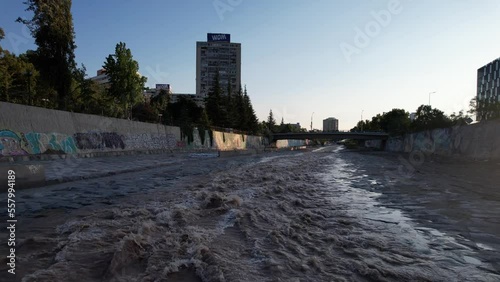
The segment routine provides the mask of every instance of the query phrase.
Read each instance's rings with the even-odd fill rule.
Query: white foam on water
[[[490,251],[494,251],[495,249],[485,244],[480,243],[476,243],[476,246],[481,249]]]

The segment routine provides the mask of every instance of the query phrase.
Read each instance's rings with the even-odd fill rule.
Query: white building
[[[328,118],[323,120],[323,132],[333,132],[338,131],[338,121],[336,118],[332,117]]]

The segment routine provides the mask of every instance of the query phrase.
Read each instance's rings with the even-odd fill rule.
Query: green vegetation
[[[26,11],[33,13],[31,19],[18,18],[17,22],[24,24],[29,28],[37,46],[37,50],[29,50],[23,54],[15,55],[0,47],[0,101],[31,105],[106,116],[131,119],[148,122],[155,122],[179,126],[188,140],[192,140],[192,131],[197,126],[203,138],[206,130],[216,127],[225,129],[230,128],[257,135],[262,131],[246,89],[232,90],[230,84],[224,90],[217,76],[205,103],[205,108],[199,106],[189,98],[180,98],[172,104],[170,94],[163,90],[148,101],[144,100],[143,91],[147,79],[138,73],[139,63],[133,59],[132,52],[123,41],[115,45],[115,51],[104,60],[103,67],[109,79],[109,84],[98,84],[87,78],[85,65],[78,67],[75,62],[75,35],[71,10],[72,0],[41,1],[33,0],[25,0]],[[0,41],[6,36],[0,27]]]
[[[25,54],[18,56],[15,55],[6,50],[3,50],[0,45],[0,100],[5,101],[10,101],[15,103],[32,104],[32,97],[33,89],[37,87],[37,83],[39,74],[35,67],[29,60]],[[2,38],[3,30],[0,29],[0,38]]]
[[[478,101],[477,98],[473,98],[470,102],[470,108],[469,113],[477,115],[477,119],[481,121],[496,119],[500,119],[500,101],[496,101],[491,98],[485,98]]]
[[[416,111],[415,116],[413,121],[410,120],[410,114],[402,109],[394,109],[386,113],[380,114],[377,115],[370,120],[361,121],[350,131],[381,131],[386,132],[393,136],[400,135],[411,132],[415,132],[440,128],[444,128],[457,125],[463,125],[468,124],[472,121],[469,115],[463,113],[464,111],[447,116],[441,110],[433,108],[428,105],[421,105]]]
[[[76,48],[74,41],[75,36],[71,11],[71,0],[44,1],[28,0],[23,3],[27,5],[26,11],[33,12],[33,17],[29,20],[18,18],[17,21],[26,25],[29,29],[38,47],[35,51],[27,52],[28,59],[35,67],[40,74],[39,87],[37,92],[43,93],[44,97],[53,100],[57,105],[58,109],[66,110],[69,103],[71,103],[72,85],[76,68],[75,57],[74,52]]]
[[[232,89],[230,84],[221,83],[219,76],[215,77],[203,108],[188,98],[180,98],[172,104],[170,94],[163,90],[149,101],[144,100],[143,92],[146,79],[138,73],[139,65],[133,58],[131,51],[123,41],[116,44],[114,53],[103,60],[103,66],[111,82],[107,85],[100,85],[88,79],[85,66],[77,66],[75,59],[75,35],[71,10],[72,0],[57,0],[49,1],[25,0],[26,10],[33,14],[30,19],[17,18],[17,22],[24,24],[29,28],[37,46],[37,50],[29,50],[22,54],[14,54],[0,47],[0,101],[24,104],[106,116],[131,119],[148,122],[155,122],[179,126],[189,139],[195,126],[204,137],[205,130],[212,128],[230,128],[247,133],[268,135],[279,132],[299,132],[304,130],[290,124],[285,124],[283,118],[278,126],[271,109],[268,119],[259,123],[246,89]],[[474,98],[467,113],[461,111],[448,116],[439,110],[424,104],[417,109],[415,119],[410,121],[408,112],[401,109],[394,109],[389,112],[375,116],[370,120],[361,121],[350,131],[383,131],[393,135],[400,135],[410,132],[467,124],[471,121],[469,114],[474,114],[482,121],[500,118],[500,103],[489,98],[478,101]],[[0,28],[0,44],[5,35],[4,31]]]
[[[213,126],[224,128],[231,128],[247,132],[253,134],[258,134],[262,132],[259,129],[259,123],[247,92],[247,89],[242,90],[241,87],[237,92],[233,92],[229,84],[226,91],[221,87],[218,74],[215,76],[212,87],[208,94],[205,102],[206,118],[198,120],[198,124],[206,127],[207,123]]]
[[[107,57],[103,67],[106,71],[106,74],[109,78],[110,85],[107,91],[110,96],[121,106],[121,110],[118,116],[122,118],[131,118],[131,111],[132,107],[144,101],[142,93],[146,82],[146,77],[141,76],[138,72],[139,70],[139,64],[134,60],[130,49],[126,48],[126,43],[121,42],[116,45],[115,54],[111,54]]]

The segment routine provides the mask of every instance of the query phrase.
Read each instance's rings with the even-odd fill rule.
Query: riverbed
[[[408,173],[401,169],[403,156],[382,153],[364,153],[349,151],[336,145],[315,150],[225,158],[197,155],[173,159],[172,165],[131,173],[78,181],[18,192],[20,224],[17,235],[19,239],[16,281],[500,281],[499,268],[500,226],[497,165],[489,163],[468,163],[428,159]],[[6,252],[6,246],[1,245],[0,252]]]

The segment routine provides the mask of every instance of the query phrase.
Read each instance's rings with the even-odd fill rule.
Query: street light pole
[[[311,116],[311,125],[310,126],[312,132],[313,129],[313,119],[314,111]]]

